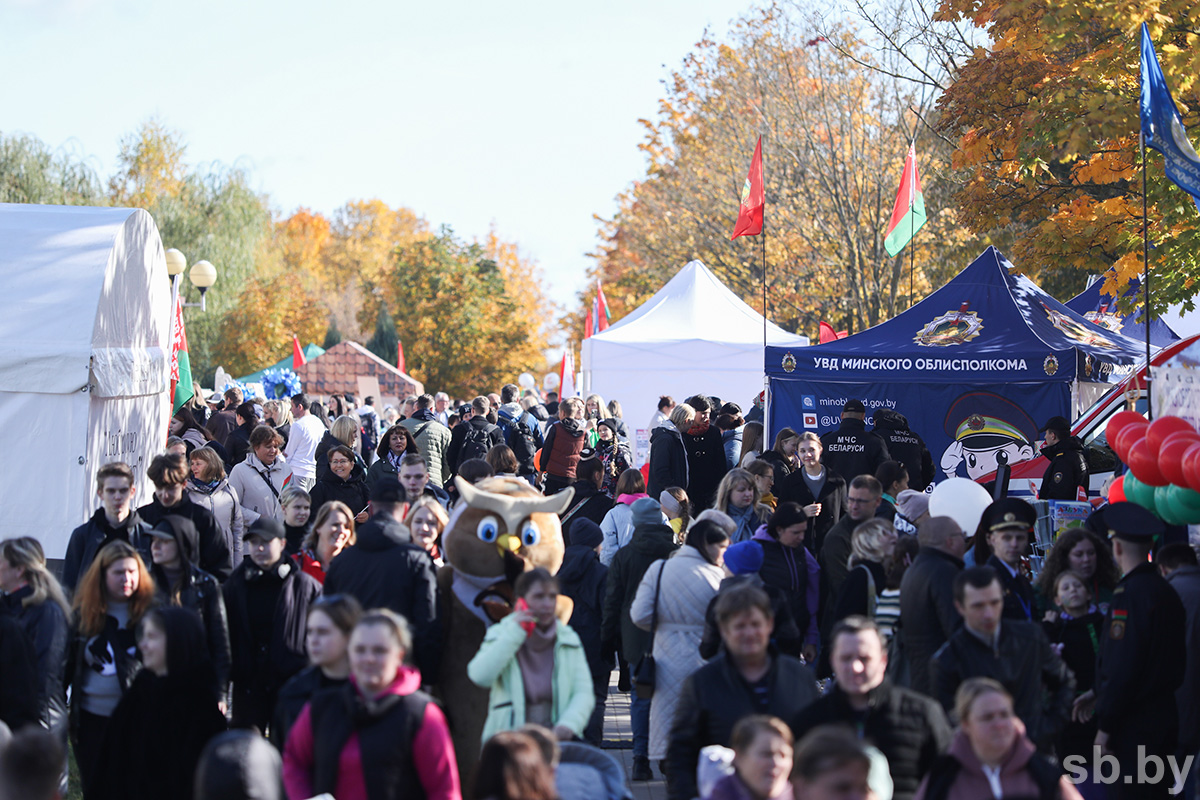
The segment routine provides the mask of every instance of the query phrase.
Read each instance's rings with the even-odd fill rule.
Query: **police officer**
[[[860,475],[874,475],[880,464],[891,459],[887,446],[880,436],[865,429],[865,407],[861,400],[851,399],[844,404],[839,428],[822,436],[823,456],[822,460],[826,467],[850,481]]]
[[[1062,416],[1055,416],[1050,418],[1038,433],[1044,433],[1045,443],[1040,452],[1051,462],[1043,476],[1039,499],[1047,500],[1077,500],[1079,487],[1087,492],[1089,485],[1089,473],[1082,444],[1078,438],[1070,434],[1070,422]]]
[[[882,438],[892,459],[901,463],[906,467],[909,477],[908,484],[910,488],[923,493],[934,477],[934,468],[931,453],[920,435],[911,430],[907,418],[895,409],[881,408],[874,413],[874,426],[872,433]]]
[[[1178,716],[1174,693],[1183,681],[1186,659],[1185,636],[1185,611],[1178,595],[1148,560],[1154,539],[1163,533],[1163,524],[1147,510],[1130,502],[1119,502],[1098,511],[1088,523],[1106,530],[1111,540],[1114,558],[1124,575],[1114,592],[1100,647],[1095,688],[1096,744],[1119,759],[1122,777],[1108,788],[1119,798],[1168,797],[1175,778],[1167,760],[1176,750]],[[1157,755],[1164,767],[1162,779],[1153,785],[1140,779],[1139,759]],[[1088,701],[1086,694],[1076,705],[1085,709]]]
[[[984,533],[991,554],[985,564],[995,570],[1002,586],[1004,597],[1003,617],[1007,619],[1032,621],[1035,608],[1035,595],[1032,585],[1024,573],[1022,561],[1027,552],[1029,543],[1037,520],[1037,513],[1029,503],[1019,498],[1008,497],[995,501],[984,510],[981,520],[980,530]]]

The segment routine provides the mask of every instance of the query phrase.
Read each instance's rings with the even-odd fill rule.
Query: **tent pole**
[[[1143,297],[1144,307],[1143,320],[1145,333],[1147,413],[1150,420],[1154,418],[1152,395],[1151,358],[1150,325],[1151,321],[1150,312],[1150,287],[1149,264],[1147,179],[1146,150],[1144,132],[1139,133],[1142,167],[1143,257]]]

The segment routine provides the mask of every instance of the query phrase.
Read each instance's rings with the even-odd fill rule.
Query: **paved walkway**
[[[604,748],[622,764],[636,800],[665,800],[667,795],[665,784],[656,764],[651,767],[657,780],[646,782],[633,782],[628,779],[632,772],[632,734],[630,724],[630,711],[629,694],[617,690],[616,683],[617,674],[614,670],[610,684],[608,700],[606,704],[604,732]]]

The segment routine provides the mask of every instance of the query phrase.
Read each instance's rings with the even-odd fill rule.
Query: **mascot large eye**
[[[521,528],[521,541],[524,546],[529,547],[535,546],[540,542],[541,536],[540,531],[535,523],[531,521],[527,521]]]
[[[499,525],[498,520],[494,517],[489,516],[484,518],[479,522],[477,530],[477,535],[479,539],[486,543],[495,543],[499,534]]]

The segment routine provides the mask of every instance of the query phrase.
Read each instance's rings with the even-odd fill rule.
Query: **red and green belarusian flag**
[[[173,397],[172,414],[176,413],[184,404],[194,396],[194,389],[182,312],[183,302],[182,293],[176,300],[173,316],[170,367],[170,389]]]
[[[916,164],[915,147],[911,144],[904,164],[900,186],[885,236],[884,246],[888,254],[894,257],[914,238],[916,232],[925,224],[927,217]]]

